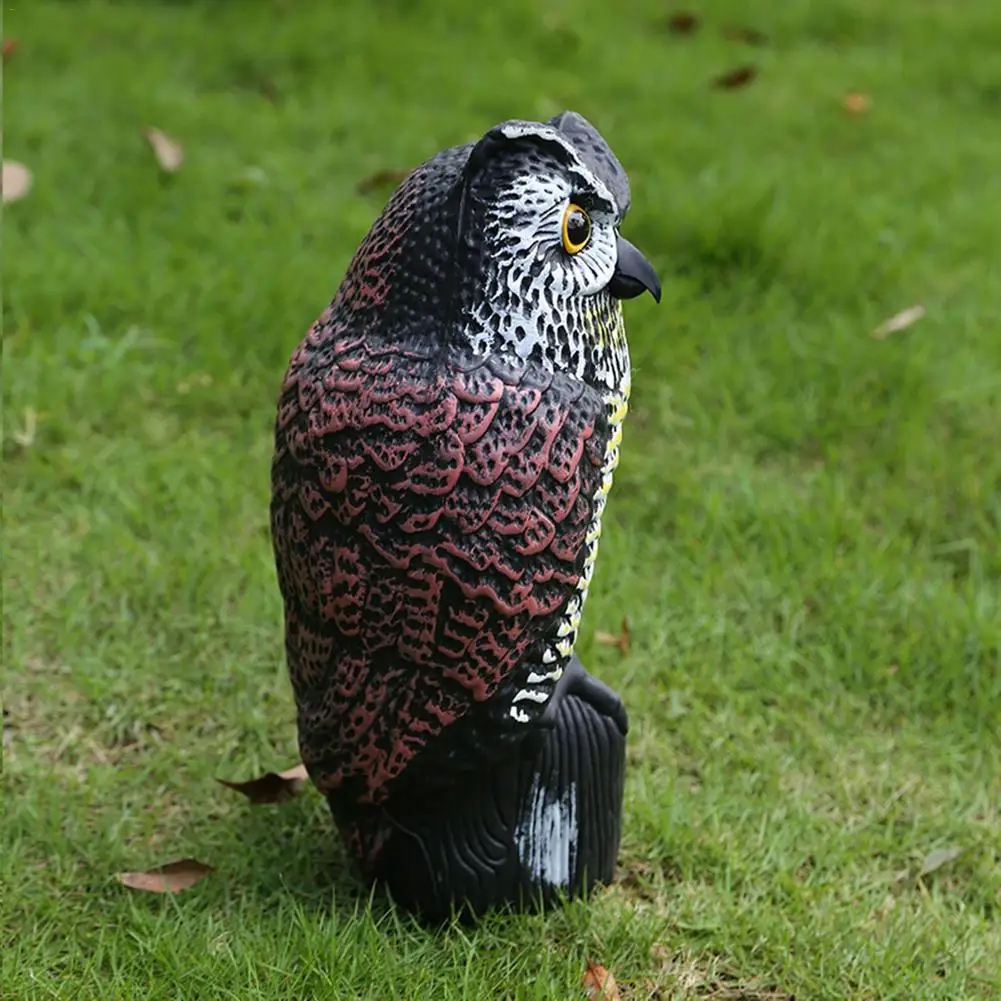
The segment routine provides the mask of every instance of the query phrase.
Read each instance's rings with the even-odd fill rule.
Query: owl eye
[[[567,253],[573,255],[584,249],[591,235],[591,224],[589,216],[579,205],[572,203],[566,209],[563,217],[562,232],[562,238],[563,246]]]

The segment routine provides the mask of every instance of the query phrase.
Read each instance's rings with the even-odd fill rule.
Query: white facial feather
[[[566,150],[573,160],[568,165],[550,157],[527,158],[502,179],[479,223],[489,268],[482,294],[472,309],[466,332],[467,343],[479,354],[507,351],[526,359],[534,358],[546,368],[567,372],[611,388],[618,386],[628,368],[620,305],[607,291],[616,266],[618,209],[610,189],[580,161],[570,144],[556,131],[511,124],[504,129],[509,138],[543,133]],[[563,246],[563,219],[570,205],[583,200],[591,224],[587,245],[571,255]]]

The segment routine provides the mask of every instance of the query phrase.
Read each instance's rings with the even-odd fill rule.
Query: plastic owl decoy
[[[272,475],[272,532],[303,761],[363,873],[386,883],[395,899],[429,917],[549,903],[612,880],[620,832],[627,718],[619,697],[585,670],[573,651],[597,556],[603,514],[617,462],[630,388],[630,365],[620,301],[649,290],[659,302],[661,288],[651,264],[618,233],[631,201],[626,173],[601,136],[584,118],[569,110],[545,123],[508,120],[476,142],[446,150],[414,170],[395,192],[352,259],[337,293],[291,357],[280,394]]]

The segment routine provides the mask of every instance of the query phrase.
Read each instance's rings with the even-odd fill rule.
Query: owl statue
[[[585,118],[568,110],[545,123],[511,120],[492,128],[477,142],[444,150],[414,170],[398,188],[359,247],[333,299],[292,355],[280,392],[272,473],[271,525],[302,758],[362,873],[385,884],[398,903],[436,921],[452,913],[475,916],[491,908],[547,906],[613,880],[621,823],[627,717],[618,695],[587,672],[573,651],[597,556],[602,518],[617,462],[630,389],[630,363],[620,302],[649,291],[658,302],[661,287],[649,261],[618,232],[631,202],[627,174],[601,136]]]

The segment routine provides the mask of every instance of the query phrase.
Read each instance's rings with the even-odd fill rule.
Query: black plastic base
[[[391,807],[385,814],[393,828],[380,860],[378,876],[397,903],[431,921],[445,920],[453,913],[469,919],[494,908],[534,909],[579,896],[613,879],[620,836],[624,780],[626,713],[612,691],[601,685],[606,702],[596,709],[592,699],[569,693],[559,701],[551,726],[537,731],[509,761],[489,765],[445,802],[440,799],[404,814]]]

